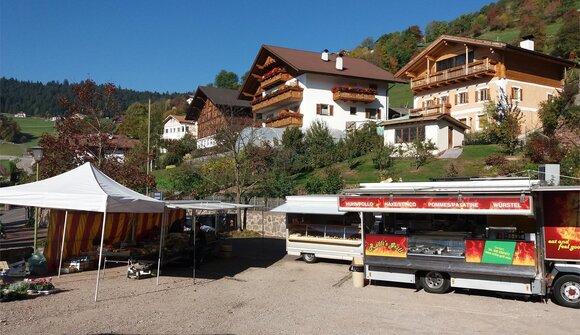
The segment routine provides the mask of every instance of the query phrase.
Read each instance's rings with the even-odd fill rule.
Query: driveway
[[[230,239],[235,255],[231,258],[216,258],[204,263],[194,282],[191,268],[176,265],[164,270],[158,287],[153,278],[139,280],[127,279],[125,267],[108,268],[102,280],[98,304],[93,302],[96,271],[76,273],[53,279],[56,285],[66,291],[61,293],[29,300],[1,303],[0,308],[0,331],[4,334],[23,334],[33,332],[39,334],[100,334],[104,333],[143,334],[424,334],[573,334],[577,332],[578,311],[558,306],[550,302],[528,301],[523,298],[464,291],[440,295],[417,291],[412,286],[375,284],[358,289],[353,287],[347,262],[324,262],[309,264],[284,254],[284,239]]]

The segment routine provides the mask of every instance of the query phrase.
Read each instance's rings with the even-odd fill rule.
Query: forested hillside
[[[350,56],[366,59],[394,73],[407,63],[420,50],[443,34],[472,37],[495,40],[517,45],[522,37],[528,35],[534,35],[536,50],[556,56],[571,59],[578,59],[580,44],[578,39],[580,35],[579,0],[501,0],[484,6],[477,12],[464,14],[449,22],[434,20],[427,25],[424,32],[416,24],[404,30],[385,34],[376,39],[369,37],[363,40],[360,45],[350,51]]]
[[[63,115],[64,111],[63,107],[59,105],[57,100],[60,96],[70,98],[72,95],[72,87],[75,83],[69,83],[66,79],[63,82],[51,81],[45,84],[39,82],[21,81],[11,78],[0,78],[0,113],[14,114],[22,111],[31,116],[47,117]],[[152,102],[162,102],[162,106],[166,105],[166,111],[173,106],[180,106],[185,104],[186,94],[168,93],[163,94],[155,92],[141,92],[133,90],[120,88],[118,91],[118,100],[120,104],[120,111],[125,111],[133,103],[138,102],[147,103],[149,98]]]

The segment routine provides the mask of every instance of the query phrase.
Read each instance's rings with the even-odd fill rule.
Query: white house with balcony
[[[238,98],[251,101],[255,126],[278,128],[296,126],[306,129],[317,120],[324,121],[331,130],[342,132],[370,121],[379,122],[389,119],[388,84],[405,81],[397,79],[390,73],[362,59],[353,58],[339,54],[329,54],[327,50],[321,53],[265,45],[261,48],[239,93]]]
[[[183,138],[186,134],[190,134],[197,139],[197,124],[195,121],[187,120],[186,121],[185,116],[169,115],[164,121],[164,127],[163,131],[162,138],[168,140],[179,140]]]

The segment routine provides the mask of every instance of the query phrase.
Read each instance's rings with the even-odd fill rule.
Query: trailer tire
[[[428,271],[430,272],[423,273],[420,278],[421,285],[426,292],[438,294],[446,293],[450,287],[450,282],[448,276],[444,273],[439,272],[435,271]]]
[[[567,274],[560,277],[556,280],[554,284],[552,293],[555,300],[557,304],[567,307],[576,308],[580,308],[580,281],[579,276],[575,275]]]
[[[305,253],[301,255],[303,259],[306,263],[313,263],[317,262],[317,257],[312,253]]]

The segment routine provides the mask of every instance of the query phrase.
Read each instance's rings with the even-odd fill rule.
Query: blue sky
[[[210,83],[221,69],[232,71],[241,76],[249,69],[261,45],[268,44],[312,51],[349,49],[355,47],[366,37],[378,38],[383,34],[401,30],[417,23],[422,29],[433,20],[450,20],[462,14],[477,11],[484,5],[493,1],[472,0],[352,1],[304,1],[300,0],[278,1],[151,1],[147,0],[51,1],[0,0],[0,76],[33,81],[67,80],[75,82],[90,78],[98,83],[111,82],[124,88],[165,92],[191,92],[198,86]]]

